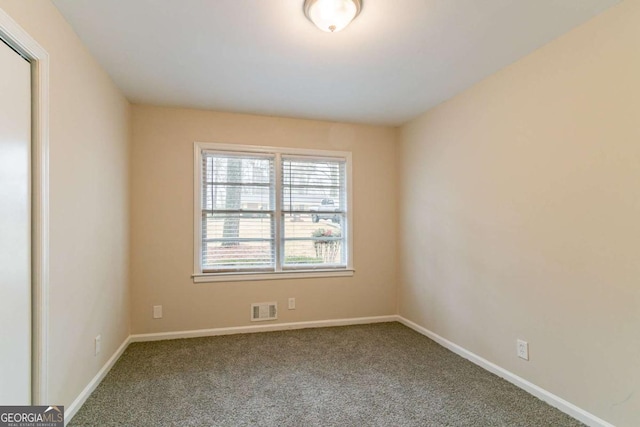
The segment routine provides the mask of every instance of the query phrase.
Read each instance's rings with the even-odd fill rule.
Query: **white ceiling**
[[[613,5],[620,0],[363,0],[363,12],[343,32],[332,34],[320,31],[304,17],[301,0],[54,0],[55,4],[89,49],[133,103],[200,108],[236,112],[377,124],[398,125],[418,115],[529,53]]]

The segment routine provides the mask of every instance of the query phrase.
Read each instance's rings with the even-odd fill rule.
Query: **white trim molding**
[[[195,141],[194,146],[193,222],[194,228],[194,242],[193,272],[192,276],[194,283],[268,280],[296,278],[347,277],[354,275],[353,256],[353,212],[352,153],[347,151],[335,151],[310,149],[203,142]],[[275,218],[273,236],[275,257],[274,270],[268,271],[204,272],[202,268],[202,186],[203,176],[202,165],[204,152],[217,153],[235,153],[258,156],[272,159],[275,165],[274,175],[272,180],[274,204],[273,209],[260,212],[269,213]],[[281,166],[283,156],[299,156],[303,158],[344,161],[346,184],[344,198],[346,219],[342,224],[342,230],[346,243],[346,259],[344,265],[322,265],[317,268],[291,269],[284,268],[284,231],[281,202],[283,183]]]
[[[390,322],[399,321],[396,315],[353,318],[298,322],[284,323],[276,323],[264,325],[256,325],[232,327],[183,331],[143,334],[135,334],[130,336],[132,342],[141,342],[188,338],[229,335],[251,333],[280,331],[300,329],[329,327]]]
[[[249,281],[275,280],[309,278],[351,277],[355,274],[355,270],[351,269],[335,269],[333,270],[304,270],[286,271],[270,273],[247,273],[243,274],[231,273],[220,273],[196,274],[192,275],[194,283],[211,282]]]
[[[607,422],[550,392],[491,362],[452,342],[429,330],[399,315],[395,317],[399,322],[421,334],[431,339],[447,349],[468,360],[482,368],[500,377],[574,418],[591,427],[615,427]]]
[[[105,364],[71,404],[68,408],[65,408],[65,426],[73,418],[91,394],[106,376],[125,351],[131,341],[131,336],[128,336],[112,356],[108,360]]]
[[[43,405],[48,404],[48,374],[49,270],[49,54],[2,9],[0,9],[0,37],[31,63],[32,81],[32,404]]]

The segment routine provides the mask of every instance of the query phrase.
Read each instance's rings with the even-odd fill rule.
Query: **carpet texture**
[[[398,323],[378,324],[174,340],[131,344],[114,367],[71,421],[70,426],[358,426],[578,426],[582,424],[507,382],[447,350],[429,339]]]

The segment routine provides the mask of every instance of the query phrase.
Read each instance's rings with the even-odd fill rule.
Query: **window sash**
[[[348,227],[346,199],[346,159],[334,158],[321,158],[314,156],[298,156],[282,155],[280,167],[283,177],[281,206],[282,210],[281,220],[284,232],[280,244],[283,255],[282,266],[283,270],[347,268],[347,243],[343,229]],[[296,218],[296,214],[300,218],[305,217],[317,224],[310,235],[295,235],[291,236],[286,233],[286,217]],[[331,225],[322,225],[320,220],[330,220]],[[314,235],[320,231],[330,234]],[[335,227],[336,218],[339,225]]]
[[[202,158],[201,242],[200,267],[203,272],[214,273],[218,272],[267,271],[276,271],[275,213],[274,174],[275,156],[250,153],[232,153],[203,151]],[[266,189],[256,197],[251,190],[255,188]],[[261,175],[261,179],[256,179],[256,175]],[[255,205],[247,209],[245,205]]]

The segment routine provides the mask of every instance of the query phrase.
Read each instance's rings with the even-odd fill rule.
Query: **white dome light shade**
[[[359,13],[361,9],[361,0],[305,0],[304,7],[305,15],[320,29],[326,32],[338,32],[345,28]]]

